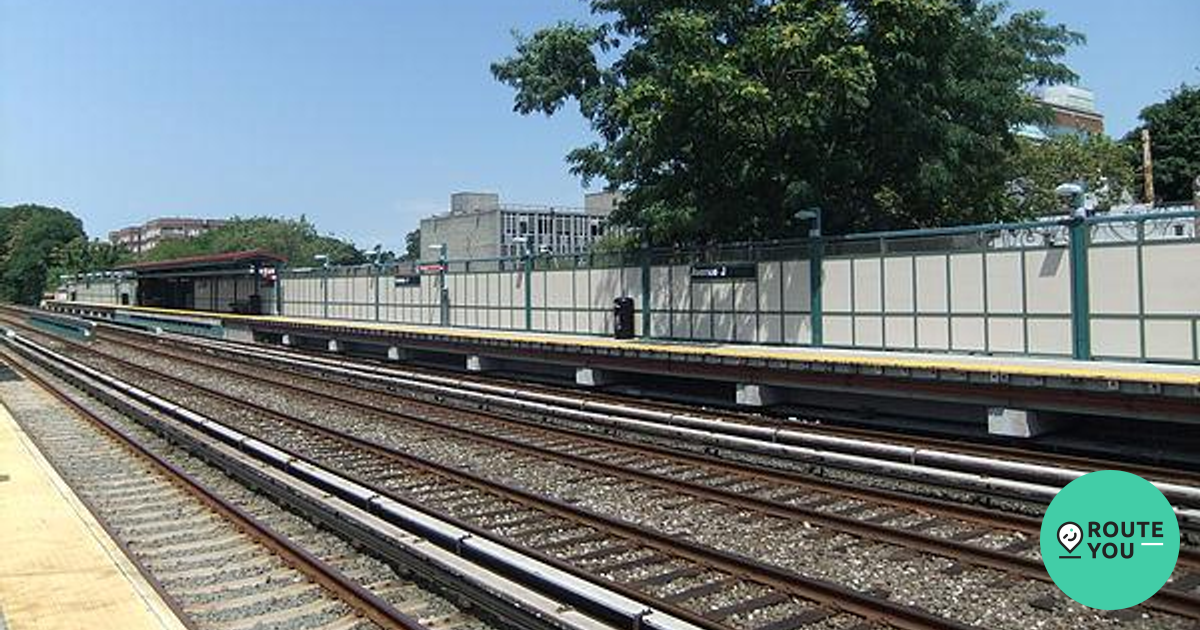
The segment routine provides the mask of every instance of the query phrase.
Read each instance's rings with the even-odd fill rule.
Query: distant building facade
[[[1039,101],[1050,109],[1051,119],[1048,123],[1037,125],[1025,125],[1016,131],[1020,135],[1037,140],[1042,140],[1067,135],[1084,136],[1105,134],[1104,117],[1097,108],[1094,92],[1088,89],[1069,85],[1055,85],[1042,88],[1036,96]]]
[[[109,233],[109,240],[112,244],[125,247],[131,252],[139,254],[148,252],[161,243],[170,240],[180,240],[193,238],[224,225],[228,222],[220,219],[205,219],[172,217],[154,219],[142,225],[123,228]]]
[[[607,219],[619,201],[618,193],[597,193],[585,195],[584,208],[507,204],[501,203],[499,194],[462,192],[451,195],[450,212],[423,219],[420,224],[421,260],[435,260],[440,255],[434,248],[444,244],[449,259],[511,258],[521,256],[526,246],[532,252],[552,254],[583,254],[605,234]]]

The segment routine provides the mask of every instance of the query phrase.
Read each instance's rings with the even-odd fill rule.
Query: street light
[[[327,268],[330,266],[329,255],[325,254],[315,254],[313,257],[314,260],[321,263],[322,267]]]
[[[816,239],[822,235],[822,210],[818,206],[813,208],[805,209],[798,211],[793,215],[794,218],[803,221],[812,221],[814,222],[809,232],[809,236]]]

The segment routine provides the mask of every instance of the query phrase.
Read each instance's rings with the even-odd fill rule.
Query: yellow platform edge
[[[0,474],[8,478],[0,482],[0,523],[4,527],[0,544],[0,611],[9,630],[69,630],[99,628],[120,628],[124,630],[186,630],[183,624],[49,463],[0,400]]]
[[[190,317],[266,323],[301,324],[447,337],[465,340],[491,340],[559,346],[568,351],[574,347],[633,350],[669,354],[805,362],[817,364],[994,374],[1050,378],[1070,378],[1103,381],[1116,381],[1166,385],[1200,386],[1200,368],[1184,365],[1170,367],[1187,368],[1186,372],[1153,371],[1136,362],[1129,366],[1091,365],[1081,361],[1052,360],[1034,356],[1012,360],[1001,357],[976,357],[972,360],[964,360],[954,355],[900,356],[888,351],[824,350],[810,348],[721,345],[709,346],[686,342],[661,343],[604,339],[552,333],[534,333],[327,319],[252,315],[77,302],[64,303],[64,305]],[[1035,364],[1042,361],[1055,365]],[[1079,365],[1060,365],[1073,362]]]

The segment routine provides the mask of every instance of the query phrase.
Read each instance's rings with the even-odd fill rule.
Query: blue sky
[[[488,64],[512,51],[511,29],[527,31],[563,19],[587,19],[583,0],[79,0],[0,0],[0,204],[34,202],[57,205],[81,215],[91,235],[158,216],[307,215],[322,229],[370,246],[377,242],[396,248],[421,216],[444,209],[454,190],[494,190],[511,202],[580,205],[583,190],[562,161],[566,151],[591,139],[585,123],[571,110],[549,119],[512,113],[510,90],[491,79]],[[1088,34],[1089,44],[1069,55],[1085,86],[1095,89],[1111,133],[1121,134],[1133,126],[1140,107],[1161,99],[1182,81],[1200,82],[1200,46],[1193,30],[1200,21],[1200,2],[1190,0],[1014,0],[1015,8],[1044,7],[1051,18]]]

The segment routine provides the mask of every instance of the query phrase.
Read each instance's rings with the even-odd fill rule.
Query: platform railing
[[[610,336],[613,298],[634,298],[637,336],[648,339],[905,351],[1200,363],[1200,211],[1182,209],[1123,215],[749,243],[686,249],[647,249],[610,253],[459,260],[450,252],[445,263],[401,263],[282,271],[275,309],[282,315],[432,325],[462,327]],[[441,286],[446,287],[448,307],[442,311]],[[92,286],[86,295],[104,294],[105,289]]]

